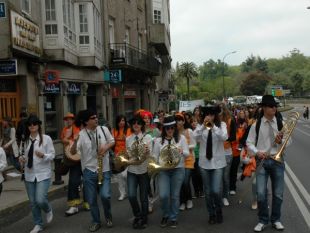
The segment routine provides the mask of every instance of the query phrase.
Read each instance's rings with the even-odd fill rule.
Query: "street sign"
[[[17,73],[17,61],[16,59],[13,59],[9,60],[0,60],[0,76],[17,75],[18,71]]]
[[[0,2],[0,18],[6,18],[6,10],[5,3],[4,2]]]
[[[104,74],[104,81],[110,82],[113,83],[120,83],[122,80],[122,71],[120,70],[108,70],[110,71],[105,71]]]

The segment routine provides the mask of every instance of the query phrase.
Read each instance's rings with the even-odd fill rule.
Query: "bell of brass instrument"
[[[134,141],[128,151],[124,151],[120,152],[118,156],[115,157],[114,162],[114,166],[115,170],[124,170],[124,168],[130,165],[140,165],[149,157],[149,153],[146,149],[146,143],[143,142],[143,136],[142,138],[136,141]]]
[[[207,129],[209,130],[213,128],[213,123],[209,122],[210,121],[206,121],[204,124]]]
[[[100,134],[99,136],[97,148],[97,162],[98,168],[97,166],[98,178],[98,185],[102,185],[103,181],[103,157],[99,154],[101,142],[100,144]]]
[[[282,129],[280,132],[284,133],[283,134],[284,141],[277,153],[273,156],[271,158],[278,162],[283,162],[282,157],[283,156],[283,152],[294,129],[296,125],[300,115],[298,112],[290,112],[288,116],[286,121],[285,121]]]
[[[149,160],[148,167],[148,173],[151,177],[163,170],[169,170],[175,168],[179,163],[181,159],[181,155],[179,151],[177,146],[174,144],[167,144],[161,149],[159,157],[159,161],[157,164],[154,158],[150,158]]]

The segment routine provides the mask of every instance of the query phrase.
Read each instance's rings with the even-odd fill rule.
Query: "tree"
[[[179,66],[179,70],[177,71],[179,76],[186,79],[187,89],[187,98],[190,99],[189,83],[191,79],[198,76],[197,69],[196,65],[192,62],[184,62]]]
[[[268,75],[262,72],[251,72],[253,73],[249,73],[242,82],[240,88],[241,93],[248,96],[251,95],[263,95],[268,84],[271,79]]]
[[[246,61],[241,64],[241,71],[244,72],[253,72],[257,71],[261,72],[268,73],[268,64],[266,60],[265,59],[261,59],[260,56],[255,57],[255,56],[252,55],[246,59]]]
[[[303,84],[304,78],[300,73],[296,72],[291,78],[291,79],[293,86],[294,94],[298,96],[302,96],[301,95],[303,91]]]

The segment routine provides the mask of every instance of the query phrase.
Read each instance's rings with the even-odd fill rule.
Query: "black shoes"
[[[136,229],[145,229],[147,226],[147,220],[145,219],[139,218],[135,218],[133,222],[133,228]]]
[[[162,228],[167,226],[168,222],[168,217],[163,217],[161,221],[160,225]]]
[[[209,215],[209,219],[208,223],[212,225],[216,223],[216,216],[215,215],[211,215],[210,217]]]

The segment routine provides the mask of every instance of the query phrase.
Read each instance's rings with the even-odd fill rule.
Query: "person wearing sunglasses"
[[[176,122],[174,116],[165,116],[163,122],[163,128],[162,132],[161,137],[155,139],[153,153],[156,161],[162,161],[160,156],[163,149],[169,144],[175,146],[178,150],[178,154],[180,159],[178,164],[173,168],[169,169],[165,169],[159,172],[158,182],[159,186],[159,195],[161,202],[162,215],[162,219],[160,225],[162,227],[170,226],[172,228],[176,228],[178,223],[177,224],[177,219],[179,211],[180,201],[180,193],[185,174],[184,165],[184,157],[187,157],[189,154],[189,148],[185,137],[179,133],[176,127]]]
[[[97,201],[97,191],[99,191],[99,195],[103,205],[105,219],[107,227],[112,227],[111,198],[111,171],[109,157],[109,150],[115,145],[115,141],[108,128],[104,126],[98,126],[98,119],[95,111],[91,110],[84,110],[79,113],[78,114],[81,120],[83,127],[79,134],[79,137],[75,139],[70,151],[73,154],[79,153],[81,156],[81,163],[83,175],[84,191],[86,196],[86,200],[90,206],[90,212],[92,219],[92,221],[89,227],[89,231],[94,232],[98,230],[101,226],[100,212]],[[103,166],[101,171],[98,169],[99,165],[99,160],[101,157]],[[98,183],[99,173],[102,173],[102,184]]]
[[[202,107],[202,115],[203,123],[195,128],[194,135],[197,141],[200,142],[199,155],[199,164],[203,182],[206,202],[207,209],[209,214],[209,224],[221,223],[223,222],[222,205],[222,196],[221,187],[224,169],[227,165],[225,156],[224,143],[228,138],[226,123],[220,120],[219,114],[221,110],[219,106],[209,105]]]
[[[48,190],[50,186],[52,173],[52,162],[55,157],[55,151],[51,137],[42,133],[41,120],[35,115],[30,115],[27,120],[27,124],[28,128],[26,132],[25,143],[21,143],[20,149],[22,156],[19,157],[20,166],[24,166],[25,184],[28,196],[31,206],[33,219],[35,226],[29,233],[36,233],[43,230],[43,220],[41,214],[41,210],[46,213],[46,223],[50,223],[53,218],[52,208],[48,200]]]

